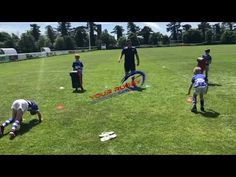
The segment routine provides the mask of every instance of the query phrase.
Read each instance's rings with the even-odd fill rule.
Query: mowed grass
[[[147,88],[141,92],[129,92],[92,105],[90,96],[108,89],[121,85],[120,81],[124,74],[123,63],[117,63],[121,50],[110,50],[81,53],[81,59],[84,63],[84,86],[87,91],[83,93],[72,93],[71,82],[69,74],[74,59],[73,55],[67,55],[9,63],[0,64],[0,122],[4,121],[11,116],[11,104],[15,99],[24,98],[37,100],[44,120],[41,124],[36,124],[37,116],[30,116],[29,112],[24,115],[24,124],[17,137],[13,140],[9,140],[9,134],[0,138],[0,154],[123,154],[236,154],[236,54],[235,45],[210,46],[213,59],[209,74],[209,81],[213,85],[209,87],[208,93],[205,97],[205,107],[207,115],[190,113],[191,104],[186,101],[188,88],[192,77],[192,70],[196,63],[196,58],[202,54],[206,46],[138,49],[140,60],[140,66],[136,68],[145,72],[147,76],[146,84]],[[98,136],[102,131],[113,131],[117,134],[117,138],[106,142],[101,142]],[[64,109],[60,110],[56,108],[58,104],[64,104]],[[9,132],[11,125],[5,129],[5,133]],[[66,89],[60,90],[61,85]]]

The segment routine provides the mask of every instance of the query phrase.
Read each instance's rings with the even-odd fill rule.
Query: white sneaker
[[[99,136],[100,138],[110,135],[114,134],[114,132],[112,131],[110,132],[102,132]]]
[[[116,138],[118,136],[115,134],[111,134],[113,135],[108,135],[103,137],[103,138],[100,139],[102,142],[112,139]]]
[[[14,139],[16,135],[15,132],[12,131],[8,134],[10,135],[10,139]]]

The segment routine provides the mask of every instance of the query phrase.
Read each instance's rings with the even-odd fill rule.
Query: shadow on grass
[[[130,88],[132,87],[128,88],[127,88],[121,91],[112,93],[112,94],[98,98],[97,98],[93,100],[92,101],[93,104],[109,99],[113,97],[115,97],[125,93],[137,91],[142,92],[143,90],[147,90],[145,89],[147,88],[135,87]]]
[[[28,132],[35,126],[41,123],[37,120],[39,119],[34,119],[30,121],[31,122],[25,123],[23,122],[21,125],[20,129],[21,130],[17,131],[17,136],[20,135],[20,136]],[[4,135],[0,135],[0,138],[4,136],[9,134],[10,132],[9,130],[8,132],[3,134]]]
[[[130,88],[130,90],[135,91],[143,92],[141,91],[146,90],[146,88],[138,87],[133,87],[135,88]]]
[[[216,118],[221,114],[211,109],[207,110],[209,111],[202,112],[198,112],[203,116],[209,118]]]
[[[208,86],[223,86],[221,84],[213,83],[208,83]]]
[[[33,119],[31,120],[27,123],[24,123],[24,121],[21,125],[20,129],[17,133],[17,135],[23,136],[22,135],[28,132],[35,126],[41,123],[37,120],[39,119]]]
[[[85,90],[81,91],[83,90],[75,90],[71,93],[83,93],[87,91]]]

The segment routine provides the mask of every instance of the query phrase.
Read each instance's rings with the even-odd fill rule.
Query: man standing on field
[[[120,64],[120,62],[124,54],[125,56],[124,63],[125,75],[128,75],[130,71],[131,72],[132,72],[136,70],[135,61],[135,57],[136,55],[137,65],[138,67],[139,65],[139,57],[136,49],[132,44],[131,40],[128,40],[127,42],[127,46],[123,48],[121,55],[118,61]],[[134,82],[134,78],[132,78],[133,83]]]

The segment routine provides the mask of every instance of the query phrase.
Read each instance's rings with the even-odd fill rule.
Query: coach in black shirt
[[[127,46],[123,48],[121,55],[118,61],[120,64],[120,62],[124,54],[125,56],[124,63],[125,75],[127,75],[131,70],[131,72],[136,70],[135,63],[134,55],[136,56],[137,64],[138,67],[139,65],[139,57],[136,49],[132,44],[131,40],[128,40],[127,43],[128,45]]]

